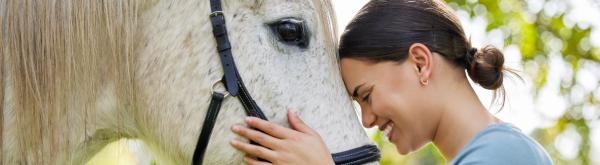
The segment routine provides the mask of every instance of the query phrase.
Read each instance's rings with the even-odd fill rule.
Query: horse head
[[[0,83],[1,91],[0,109],[7,129],[1,130],[5,148],[16,152],[4,153],[4,163],[62,164],[66,162],[81,164],[109,142],[122,138],[141,139],[159,164],[187,164],[191,161],[215,82],[223,78],[223,71],[209,17],[211,13],[208,0],[169,0],[132,1],[73,1],[59,2],[49,1],[26,3],[19,1],[2,2],[0,24],[0,49],[2,53],[0,73],[5,78]],[[331,152],[340,152],[370,143],[360,124],[340,76],[337,53],[335,19],[330,2],[321,0],[245,0],[241,1],[223,1],[223,10],[232,51],[238,71],[249,92],[269,120],[287,126],[286,112],[288,108],[296,111],[304,121],[320,134]],[[213,131],[204,162],[211,164],[231,164],[241,161],[242,155],[229,145],[228,141],[237,137],[229,129],[233,124],[240,123],[246,115],[240,101],[226,97]]]

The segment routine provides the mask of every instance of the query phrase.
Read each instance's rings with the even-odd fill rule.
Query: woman
[[[467,79],[467,74],[474,82],[487,89],[497,91],[503,96],[502,84],[505,72],[511,72],[503,67],[504,59],[503,54],[493,46],[480,49],[472,48],[457,18],[444,3],[437,0],[373,0],[366,4],[347,27],[341,38],[340,49],[342,76],[348,92],[361,106],[363,125],[368,128],[376,126],[383,131],[401,154],[407,154],[431,141],[452,164],[552,164],[547,154],[539,144],[508,123],[504,123],[489,113],[481,103]],[[245,120],[248,125],[264,132],[260,132],[237,125],[232,127],[232,131],[263,146],[254,145],[235,140],[231,142],[232,146],[248,154],[276,164],[333,164],[330,155],[318,134],[306,125],[290,111],[288,115],[291,129],[251,117]],[[244,160],[249,164],[268,164],[247,156]]]

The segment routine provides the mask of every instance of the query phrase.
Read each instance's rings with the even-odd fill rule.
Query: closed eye
[[[368,94],[367,95],[363,97],[363,101],[366,102],[368,102],[369,96],[370,98],[370,93]]]
[[[279,41],[285,44],[290,45],[297,46],[301,48],[305,48],[308,47],[309,42],[308,32],[304,21],[294,18],[285,18],[273,22],[268,24],[268,25]]]
[[[365,95],[362,99],[362,101],[366,102],[367,104],[369,101],[371,93],[372,94],[374,87],[374,85],[371,86],[367,88],[369,89],[365,90],[366,95],[365,93]]]

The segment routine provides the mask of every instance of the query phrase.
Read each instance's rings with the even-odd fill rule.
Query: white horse
[[[48,0],[0,0],[0,164],[83,164],[108,143],[123,138],[139,139],[145,144],[159,164],[190,164],[210,98],[211,87],[223,74],[209,19],[210,8],[208,0],[116,0],[112,1]],[[370,143],[360,124],[341,80],[336,54],[335,23],[330,2],[319,0],[224,0],[223,6],[234,56],[241,75],[250,93],[272,121],[287,125],[286,108],[296,109],[305,122],[321,134],[331,152],[343,151]],[[245,112],[237,99],[229,98],[225,100],[211,139],[204,162],[208,164],[238,164],[243,154],[231,148],[227,141],[237,137],[228,128],[236,123],[242,123]],[[303,25],[306,30],[302,35],[291,35],[277,26],[284,20]],[[303,37],[304,43],[289,42],[290,37]]]

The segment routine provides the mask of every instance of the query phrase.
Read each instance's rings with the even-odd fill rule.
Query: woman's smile
[[[389,122],[385,124],[380,128],[379,129],[384,132],[384,133],[388,139],[389,141],[393,141],[392,140],[394,136],[393,132],[394,130],[394,123],[390,121],[391,122]]]

